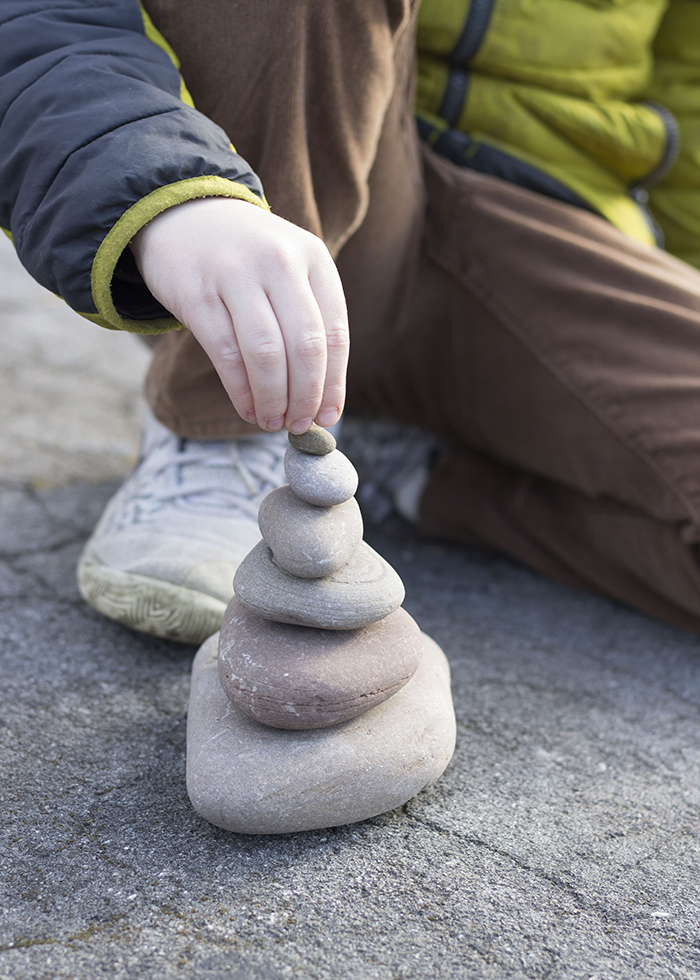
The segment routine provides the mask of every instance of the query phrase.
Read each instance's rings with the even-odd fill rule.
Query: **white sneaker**
[[[198,644],[219,629],[224,610],[233,593],[232,578],[239,563],[260,539],[257,518],[259,504],[269,491],[285,483],[283,459],[288,443],[286,431],[217,442],[182,439],[163,427],[149,412],[145,419],[141,460],[107,507],[82,553],[78,568],[78,584],[84,599],[101,613],[136,630],[171,639]]]
[[[350,416],[344,418],[339,447],[356,467],[360,480],[357,498],[367,523],[380,523],[394,510],[411,524],[418,524],[421,497],[428,482],[433,465],[447,444],[436,436],[417,428],[396,423]]]

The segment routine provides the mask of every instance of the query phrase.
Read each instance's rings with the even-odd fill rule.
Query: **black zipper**
[[[644,177],[637,181],[629,189],[629,195],[641,211],[648,224],[656,244],[659,248],[664,248],[664,233],[648,205],[649,196],[648,189],[658,183],[670,170],[676,161],[680,148],[680,136],[678,124],[673,114],[664,106],[657,102],[647,101],[642,103],[660,116],[664,124],[666,132],[666,145],[660,162]]]
[[[456,126],[462,111],[465,102],[467,91],[469,74],[464,68],[452,66],[449,70],[447,82],[442,102],[438,110],[438,115],[451,126]]]
[[[660,116],[664,124],[666,132],[666,146],[661,161],[643,178],[635,182],[630,192],[634,192],[641,188],[646,189],[658,183],[669,171],[676,162],[680,148],[680,135],[677,121],[672,113],[664,106],[657,102],[647,101],[642,103]]]
[[[455,46],[448,57],[449,69],[446,87],[438,113],[451,127],[456,125],[462,112],[466,99],[469,80],[469,73],[465,70],[466,66],[475,56],[485,36],[494,6],[496,0],[471,0],[464,26]]]
[[[465,66],[474,58],[485,36],[496,0],[471,0],[469,11],[461,34],[449,58],[450,63],[454,65]]]

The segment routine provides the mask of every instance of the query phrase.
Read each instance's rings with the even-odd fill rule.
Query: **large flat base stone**
[[[451,694],[449,665],[443,652],[433,640],[423,633],[425,649],[419,668],[409,682],[394,696],[357,718],[329,728],[303,731],[276,730],[247,717],[228,700],[220,683],[217,666],[218,633],[201,646],[193,665],[187,736],[187,789],[195,810],[208,821],[229,831],[251,834],[281,834],[348,824],[366,819],[402,805],[443,773],[453,755],[455,740],[455,720]]]

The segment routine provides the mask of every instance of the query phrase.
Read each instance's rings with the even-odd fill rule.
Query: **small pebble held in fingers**
[[[264,499],[260,507],[258,521],[263,539],[272,551],[276,564],[291,575],[306,579],[313,579],[328,576],[342,567],[351,559],[362,539],[363,523],[359,506],[354,497],[334,507],[317,507],[299,499],[290,486],[286,485],[274,490]]]
[[[350,460],[337,449],[325,455],[313,455],[302,452],[290,446],[286,452],[284,462],[286,476],[292,490],[300,499],[318,507],[329,507],[340,504],[354,496],[358,485],[358,474]]]
[[[330,432],[314,423],[312,423],[309,429],[305,432],[301,434],[288,433],[288,437],[290,445],[302,452],[315,456],[322,456],[332,452],[336,447],[336,441]]]

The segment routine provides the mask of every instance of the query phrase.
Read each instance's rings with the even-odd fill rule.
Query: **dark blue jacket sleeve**
[[[193,197],[220,194],[264,203],[261,184],[221,129],[180,99],[181,77],[170,55],[147,37],[145,23],[138,0],[2,0],[0,7],[0,226],[10,231],[22,263],[40,283],[64,298],[74,309],[107,326],[139,330],[160,329],[144,322],[167,314],[128,272],[119,289],[118,312],[104,299],[105,275],[111,278],[128,241],[138,227],[165,207]]]

